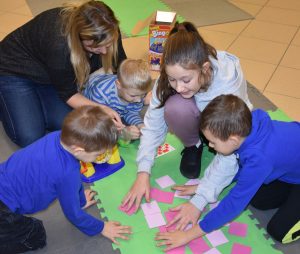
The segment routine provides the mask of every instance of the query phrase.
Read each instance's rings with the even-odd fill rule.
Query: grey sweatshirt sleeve
[[[156,82],[152,91],[152,98],[144,119],[145,128],[144,126],[141,130],[142,134],[136,160],[138,165],[138,172],[146,172],[150,174],[152,166],[153,166],[156,153],[158,146],[162,144],[166,137],[168,129],[164,117],[164,108],[157,108],[160,103],[156,95],[157,82]]]
[[[229,185],[232,181],[238,171],[239,166],[237,160],[236,155],[233,154],[228,156],[224,156],[220,154],[216,154],[216,155],[210,164],[205,171],[204,176],[201,178],[195,194],[190,201],[193,205],[197,207],[201,212],[208,203],[212,203],[216,202],[219,195],[225,187]]]

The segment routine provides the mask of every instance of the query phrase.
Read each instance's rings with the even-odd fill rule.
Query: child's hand
[[[96,194],[96,192],[89,189],[87,189],[84,191],[86,199],[86,203],[84,207],[81,208],[84,209],[85,209],[97,203],[97,202],[94,198],[94,197]]]
[[[134,140],[139,139],[141,134],[140,130],[137,126],[133,125],[129,126],[126,127],[127,130],[130,134],[132,140]]]
[[[157,233],[155,239],[155,240],[160,241],[157,245],[158,246],[165,246],[168,248],[164,249],[165,252],[180,246],[182,246],[195,239],[205,234],[199,226],[200,225],[194,225],[190,230],[184,231],[163,232]]]
[[[186,203],[184,203],[174,208],[171,208],[170,211],[176,211],[180,212],[174,217],[174,219],[169,222],[166,226],[167,227],[171,226],[172,225],[177,222],[176,229],[179,230],[184,230],[189,223],[192,223],[193,226],[196,225],[201,213],[192,203],[188,202]]]
[[[145,196],[146,202],[150,202],[150,182],[149,178],[150,178],[149,174],[145,172],[141,172],[137,174],[137,177],[134,183],[129,191],[122,201],[122,206],[127,206],[127,211],[131,208],[134,203],[135,203],[135,209],[137,210],[139,207],[143,196]]]
[[[102,232],[102,235],[108,238],[114,243],[118,245],[120,244],[116,239],[116,238],[120,238],[124,240],[128,240],[129,239],[127,235],[126,237],[126,234],[131,234],[131,227],[127,226],[122,226],[119,222],[113,221],[107,221],[109,222],[105,222],[104,228]]]
[[[194,195],[198,186],[199,185],[176,185],[171,188],[174,190],[180,191],[179,192],[178,194],[179,196]]]

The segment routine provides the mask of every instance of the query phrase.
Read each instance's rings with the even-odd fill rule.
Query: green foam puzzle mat
[[[164,11],[172,11],[167,5],[162,2],[158,0],[141,0],[143,1],[137,0],[104,0],[104,2],[111,7],[114,11],[117,18],[119,18],[121,31],[128,37],[133,36],[131,32],[134,27],[138,21],[141,21],[146,19],[153,13],[157,10]],[[147,26],[135,36],[148,35],[148,26]],[[181,18],[183,17],[177,16],[177,20],[181,22],[185,19]]]
[[[122,169],[110,176],[94,183],[93,189],[99,193],[97,197],[100,201],[99,208],[102,208],[100,212],[102,217],[106,217],[110,220],[120,221],[124,225],[130,225],[134,229],[129,241],[120,240],[121,246],[112,246],[118,248],[122,254],[140,254],[142,249],[145,254],[163,253],[162,248],[156,247],[156,243],[154,239],[155,235],[158,231],[158,228],[149,229],[142,210],[140,209],[130,217],[117,209],[123,198],[130,188],[135,179],[137,167],[135,161],[138,146],[138,142],[133,142],[126,148],[120,148],[120,153],[125,161],[125,165]],[[269,253],[282,253],[273,248],[274,240],[265,238],[266,232],[263,228],[259,229],[257,226],[258,222],[251,218],[251,211],[247,209],[234,221],[236,221],[248,224],[248,233],[246,237],[240,237],[228,234],[228,226],[225,226],[221,229],[229,241],[228,243],[218,246],[217,249],[222,253],[231,253],[232,243],[239,243],[252,247],[252,254]],[[151,187],[160,188],[154,180],[167,174],[178,184],[183,184],[188,180],[181,175],[178,169],[181,157],[180,153],[183,147],[179,141],[174,135],[168,134],[166,142],[175,147],[175,151],[173,151],[160,157],[156,158],[154,167],[152,168],[151,183]],[[187,201],[175,197],[172,204],[158,203],[162,213],[175,206]],[[205,146],[202,159],[202,173],[214,156]],[[226,195],[233,185],[231,185],[222,192],[220,199]],[[187,246],[184,253],[192,253]],[[164,191],[171,191],[170,187],[164,189]],[[206,238],[203,239],[212,247]]]

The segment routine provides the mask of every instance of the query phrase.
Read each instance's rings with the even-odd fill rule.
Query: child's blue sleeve
[[[82,184],[81,183],[81,187],[79,191],[80,204],[80,208],[81,207],[85,206],[86,202],[86,196],[85,198],[84,188]]]
[[[80,177],[79,172],[74,171],[72,174],[68,174],[60,184],[57,184],[57,188],[58,198],[63,211],[68,220],[74,225],[81,231],[86,234],[91,236],[99,233],[103,231],[104,226],[104,222],[94,217],[87,213],[81,208],[82,196],[84,193]]]

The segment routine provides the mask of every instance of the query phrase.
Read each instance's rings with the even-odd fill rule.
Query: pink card
[[[143,211],[145,216],[152,214],[159,213],[161,213],[161,211],[157,203],[157,201],[153,201],[149,203],[143,203],[141,206],[141,207]]]
[[[198,254],[203,253],[209,250],[210,248],[209,246],[202,237],[198,238],[197,238],[188,243],[188,245],[191,250],[194,254]]]
[[[169,210],[164,213],[166,218],[167,222],[169,222],[175,218],[175,217],[178,213],[178,211],[171,211]]]
[[[206,234],[206,237],[209,241],[213,247],[215,247],[219,245],[221,245],[228,242],[228,240],[221,230],[217,230],[215,231],[214,231],[210,233]]]
[[[132,205],[131,208],[127,211],[126,212],[127,206],[122,206],[121,204],[118,208],[119,210],[125,213],[130,216],[136,212],[136,210],[137,210],[135,205]]]
[[[237,243],[234,243],[232,247],[231,254],[251,254],[252,250],[252,248],[248,246]]]
[[[207,254],[223,254],[215,248],[213,248],[211,249],[204,253]]]
[[[237,222],[231,222],[229,226],[228,233],[234,235],[242,237],[245,237],[247,235],[248,225],[243,223]]]
[[[161,213],[155,213],[157,214],[153,214],[145,216],[145,218],[148,224],[149,228],[154,228],[159,227],[163,225],[166,225],[166,223]]]
[[[185,254],[185,246],[181,246],[179,247],[178,247],[168,251],[165,252],[168,254]]]
[[[168,232],[168,231],[165,225],[161,226],[159,228],[160,233],[161,232]]]
[[[165,188],[170,186],[175,185],[175,183],[171,177],[167,175],[159,178],[158,178],[155,180],[157,183],[161,188]]]
[[[173,203],[174,196],[174,192],[168,192],[162,191],[156,188],[151,188],[150,194],[150,198],[151,198],[159,202],[171,204]]]

